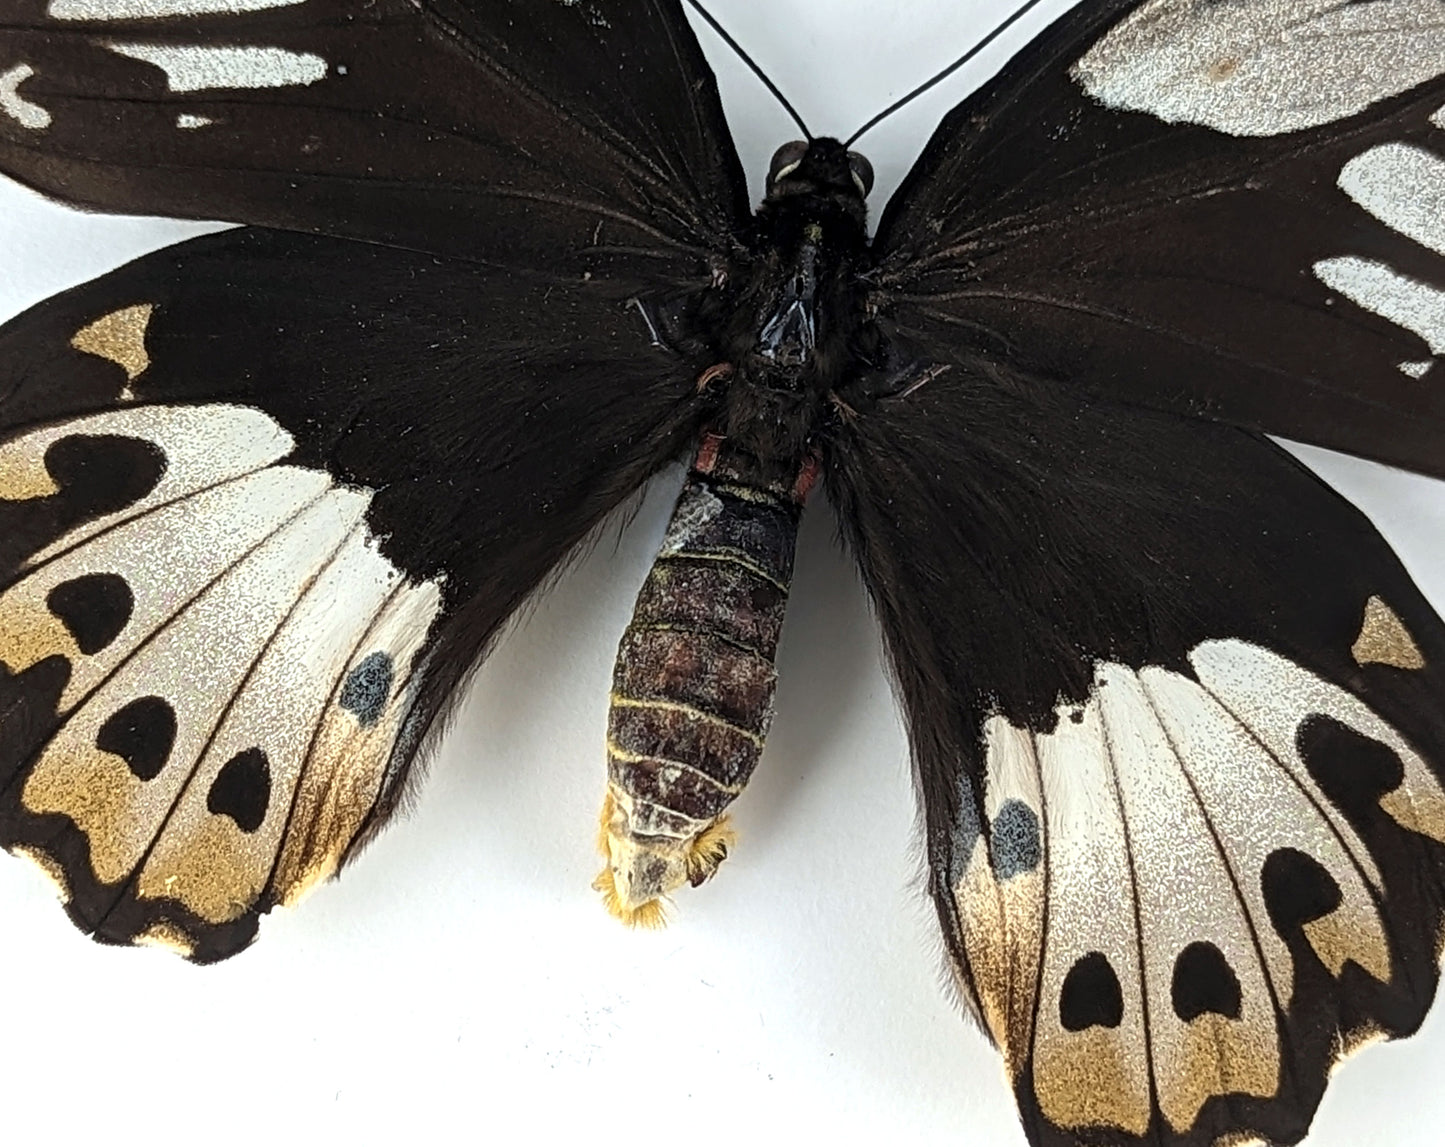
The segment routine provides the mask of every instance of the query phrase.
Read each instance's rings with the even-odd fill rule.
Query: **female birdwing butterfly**
[[[1084,721],[1079,721],[1078,724],[1084,725],[1085,728],[1088,728],[1088,719],[1086,714]],[[1107,1027],[1107,1024],[1092,1024],[1091,1028],[1092,1027]],[[1092,965],[1084,964],[1084,971],[1088,971]],[[998,835],[1008,835],[1001,832],[1001,829],[997,829],[996,825],[996,831]],[[1012,862],[1017,862],[1017,851],[1014,855],[1014,861]],[[1216,1004],[1220,1003],[1220,1001],[1216,1000],[1213,1002]],[[795,611],[797,607],[798,608],[795,604]],[[1148,540],[1146,539],[1139,539],[1142,540]],[[776,749],[775,751],[775,757],[776,755]],[[722,887],[721,885],[717,887]],[[1398,667],[1400,666],[1395,666]],[[997,864],[996,867],[997,869]]]

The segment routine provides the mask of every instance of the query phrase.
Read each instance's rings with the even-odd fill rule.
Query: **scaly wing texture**
[[[439,254],[571,275],[610,273],[648,281],[693,281],[727,250],[746,219],[746,189],[709,70],[676,0],[559,3],[493,0],[0,0],[0,170],[58,198],[96,209],[223,220],[362,238]]]
[[[1213,418],[1445,476],[1445,373],[1439,359],[1445,352],[1445,5],[1438,0],[1149,0],[1083,4],[1044,33],[987,86],[947,116],[879,224],[881,307],[942,362],[958,344],[984,348],[1101,396]]]
[[[926,817],[931,887],[962,992],[1003,1052],[1032,1144],[1208,1145],[1257,1137],[1292,1144],[1304,1134],[1334,1063],[1368,1039],[1412,1033],[1436,991],[1445,855],[1445,629],[1369,521],[1271,442],[1249,431],[1097,401],[1075,389],[962,363],[910,393],[859,412],[828,449],[829,488],[879,614],[908,721]]]
[[[259,915],[333,873],[398,805],[418,749],[459,682],[501,625],[549,571],[695,432],[693,371],[651,344],[643,316],[589,284],[540,279],[349,241],[241,228],[165,250],[40,305],[0,329],[0,840],[52,874],[76,924],[102,941],[163,943],[203,962],[228,956],[253,938]]]

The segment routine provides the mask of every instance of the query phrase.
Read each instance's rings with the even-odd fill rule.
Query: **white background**
[[[202,970],[155,951],[100,949],[75,934],[40,879],[21,863],[0,862],[0,1133],[11,1143],[35,1133],[54,1141],[302,1142],[749,1143],[1023,1145],[997,1057],[945,1000],[939,942],[921,888],[917,832],[903,734],[880,662],[877,629],[820,499],[804,521],[793,602],[781,651],[777,722],[757,776],[735,808],[742,843],[713,883],[680,896],[675,924],[661,934],[631,934],[606,917],[588,886],[599,864],[591,842],[603,778],[602,736],[612,655],[668,513],[676,475],[658,484],[625,534],[612,533],[512,630],[480,674],[433,766],[416,814],[391,829],[336,885],[263,923],[261,943],[230,963]],[[713,7],[821,133],[845,133],[982,35],[1007,7],[982,0],[715,0]],[[6,315],[196,228],[75,214],[0,181],[0,310]],[[1435,1142],[1445,1110],[1445,1023],[1437,1013],[1415,1041],[1369,1051],[1339,1072],[1322,1108],[1312,1146]],[[1310,452],[1372,514],[1435,602],[1445,606],[1445,490],[1439,484]],[[879,172],[879,207],[940,115],[1023,41],[1021,32],[864,143]],[[796,134],[765,92],[705,33],[754,190],[774,146]]]

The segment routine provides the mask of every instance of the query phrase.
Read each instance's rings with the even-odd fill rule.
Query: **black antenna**
[[[970,61],[1019,20],[1039,5],[1044,0],[1029,0],[1026,4],[997,26],[984,38],[958,59],[869,120],[847,139],[844,146],[849,148],[863,135],[885,119],[950,76]]]
[[[737,42],[698,0],[688,0],[689,4],[761,81],[779,102],[799,127],[806,139],[811,142],[814,138],[801,117],[774,83],[750,57]]]

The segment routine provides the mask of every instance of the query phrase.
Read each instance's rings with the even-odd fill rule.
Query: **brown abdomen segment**
[[[603,816],[610,857],[622,899],[636,905],[663,894],[684,876],[695,884],[710,874],[676,855],[709,829],[746,784],[759,758],[772,716],[776,676],[774,661],[791,579],[798,520],[813,470],[811,463],[787,483],[763,480],[749,458],[731,452],[725,439],[706,438],[682,491],[658,557],[640,593],[616,661],[608,729],[609,800]]]

